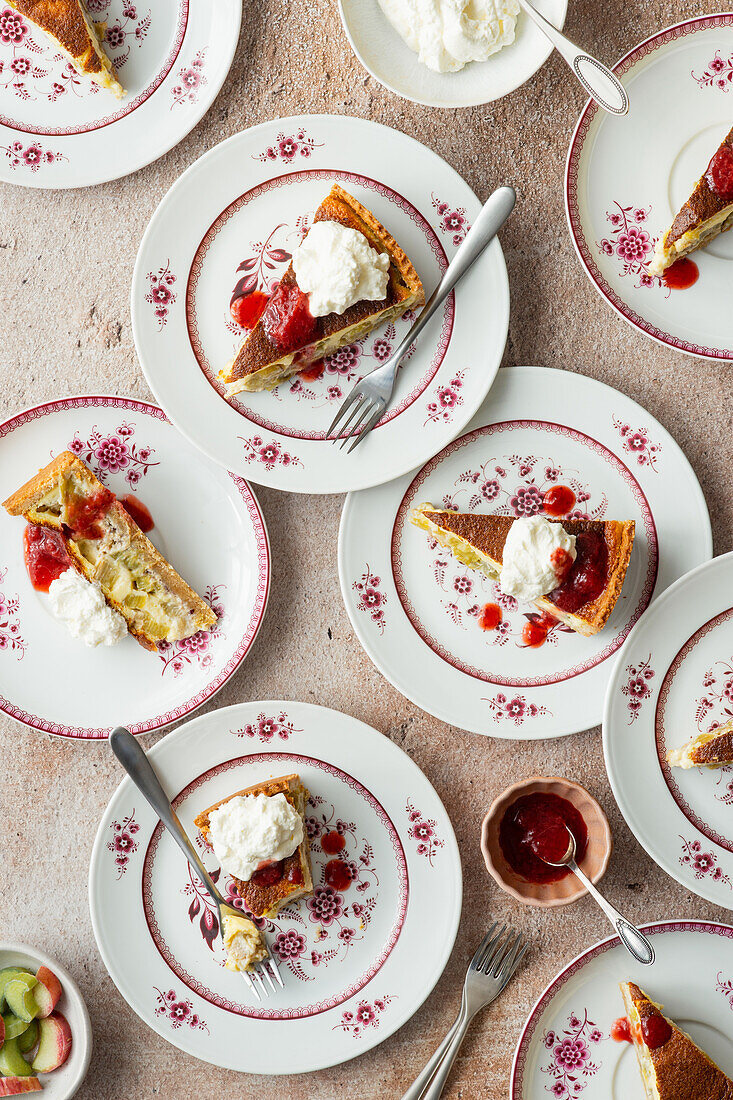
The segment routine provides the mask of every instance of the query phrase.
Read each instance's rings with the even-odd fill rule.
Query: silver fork
[[[480,944],[468,968],[464,984],[461,1007],[457,1019],[429,1062],[404,1094],[401,1100],[437,1100],[441,1095],[454,1061],[469,1026],[475,1015],[499,996],[515,973],[528,948],[521,935],[505,925],[498,929],[498,922],[494,922]]]
[[[329,438],[340,423],[334,442],[342,436],[341,450],[352,439],[348,453],[354,450],[376,425],[384,413],[391,397],[400,362],[446,297],[491,242],[510,214],[515,204],[516,195],[512,187],[504,186],[496,190],[488,199],[446,270],[439,284],[424,306],[416,320],[389,359],[355,385],[341,406],[326,434]]]
[[[145,752],[130,732],[121,726],[112,731],[109,738],[110,747],[121,764],[181,849],[217,906],[220,932],[223,940],[225,916],[240,918],[244,915],[225,901],[202,862],[171,805]],[[265,943],[269,955],[250,973],[241,971],[252,992],[258,1000],[276,990],[275,982],[284,988],[281,975]],[[264,984],[263,975],[269,983],[271,990]]]

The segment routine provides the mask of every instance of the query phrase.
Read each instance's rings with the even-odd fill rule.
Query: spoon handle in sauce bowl
[[[655,953],[652,945],[645,935],[623,916],[603,897],[573,859],[567,865],[570,869],[580,880],[604,912],[614,927],[623,945],[636,961],[644,965],[651,965],[655,960]]]

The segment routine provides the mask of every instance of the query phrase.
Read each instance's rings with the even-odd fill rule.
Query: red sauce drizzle
[[[662,277],[666,286],[672,289],[686,289],[695,284],[699,276],[699,270],[697,264],[688,258],[683,257],[672,264],[664,273]]]
[[[555,485],[545,492],[543,499],[543,507],[546,514],[556,517],[567,515],[573,508],[576,502],[576,496],[572,489],[567,486],[561,485]]]
[[[321,358],[298,372],[299,377],[305,381],[314,381],[321,377],[325,368],[325,361]]]
[[[324,870],[325,880],[326,884],[336,891],[342,893],[350,887],[353,880],[349,868],[343,860],[337,858],[329,861],[325,866]]]
[[[335,855],[344,849],[346,844],[345,836],[335,830],[324,835],[321,840],[321,847],[324,853],[331,855]]]
[[[265,310],[269,301],[269,296],[263,292],[255,290],[248,294],[233,298],[230,305],[231,316],[236,323],[243,328],[248,329],[254,328]]]
[[[495,630],[502,621],[503,615],[501,607],[495,603],[488,603],[483,606],[478,616],[478,624],[481,629],[487,631]]]
[[[28,523],[23,534],[24,558],[29,577],[34,588],[39,591],[48,592],[51,583],[73,566],[65,547],[64,539],[59,532]]]
[[[93,539],[102,538],[103,532],[99,523],[115,499],[115,495],[103,486],[93,496],[85,497],[69,496],[66,501],[65,509],[66,513],[65,524],[74,539]]]
[[[529,882],[543,884],[558,881],[571,873],[567,867],[554,868],[543,862],[542,856],[558,861],[566,852],[569,840],[565,826],[569,828],[576,841],[576,859],[579,863],[584,857],[587,846],[587,828],[581,815],[569,801],[551,793],[537,792],[520,797],[507,808],[499,825],[499,844],[506,860],[511,868]]]
[[[262,861],[249,880],[252,884],[264,887],[273,885],[281,880],[283,876],[283,861],[274,861]]]
[[[627,1017],[620,1017],[612,1025],[610,1034],[612,1039],[617,1042],[632,1042],[631,1030],[630,1023]]]
[[[293,885],[302,885],[304,881],[303,871],[299,859],[297,862],[293,862],[288,869],[285,875],[286,880]]]
[[[143,533],[148,533],[154,526],[154,522],[151,514],[148,508],[131,493],[126,496],[119,498],[121,503],[130,517],[137,525]]]
[[[576,538],[576,559],[562,583],[548,595],[548,600],[564,611],[572,613],[600,596],[606,586],[608,573],[608,549],[603,535],[595,531],[581,532]]]
[[[557,625],[557,620],[546,612],[531,616],[525,624],[522,631],[522,640],[525,647],[538,648],[544,644],[548,635],[554,626]]]
[[[309,297],[295,285],[290,285],[280,282],[273,292],[262,317],[264,330],[270,341],[278,347],[281,352],[293,351],[307,344],[315,329],[315,320],[309,311]]]
[[[641,1019],[641,1030],[644,1041],[650,1050],[657,1049],[669,1040],[672,1034],[672,1029],[666,1018],[656,1013]]]

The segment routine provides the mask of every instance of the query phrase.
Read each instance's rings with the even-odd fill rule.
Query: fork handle
[[[109,735],[109,743],[113,752],[137,788],[141,792],[161,821],[183,852],[190,864],[217,905],[226,904],[221,896],[179,820],[143,748],[128,730],[119,726]]]
[[[457,1029],[461,1023],[463,1012],[463,1007],[454,1023],[429,1061],[404,1094],[401,1100],[421,1100],[426,1089],[433,1077],[451,1043]]]
[[[415,341],[444,300],[494,238],[512,211],[516,201],[516,193],[511,186],[502,186],[493,192],[482,208],[479,214],[443,275],[440,282],[392,356],[392,362],[396,365]]]
[[[454,1030],[453,1036],[439,1065],[428,1086],[420,1096],[420,1100],[437,1100],[441,1096],[454,1062],[469,1026],[475,1014],[466,1012],[463,1018]]]

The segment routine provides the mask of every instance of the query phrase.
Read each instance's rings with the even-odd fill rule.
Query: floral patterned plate
[[[397,131],[353,117],[305,116],[267,123],[242,132],[209,151],[177,181],[153,216],[138,253],[132,288],[133,330],[139,357],[150,386],[177,427],[203,451],[230,470],[276,488],[309,493],[340,492],[381,483],[416,467],[452,438],[473,415],[495,378],[508,331],[509,291],[502,250],[497,240],[435,317],[400,373],[390,410],[369,439],[350,456],[324,437],[340,404],[358,379],[384,362],[410,322],[408,318],[381,328],[269,392],[239,395],[229,403],[216,375],[234,356],[245,335],[229,314],[231,299],[257,291],[269,292],[285,271],[321,200],[338,182],[373,211],[407,251],[430,294],[479,209],[479,201],[455,171],[423,145]]]
[[[461,911],[462,885],[460,857],[450,821],[434,789],[410,758],[379,732],[337,711],[298,702],[250,702],[212,712],[181,727],[157,744],[150,755],[188,835],[198,835],[192,820],[205,807],[263,778],[297,772],[310,792],[307,814],[315,894],[281,910],[275,919],[260,922],[283,974],[284,988],[260,1003],[252,998],[240,974],[226,971],[216,912],[173,841],[128,779],[123,780],[102,818],[91,858],[90,905],[95,936],[107,969],[127,1002],[150,1027],[187,1053],[220,1066],[253,1073],[278,1074],[311,1071],[350,1060],[384,1040],[413,1015],[438,980],[452,951]],[[326,883],[324,869],[339,837],[350,883],[341,892]],[[209,848],[199,839],[200,854],[225,896],[241,909],[242,904]]]
[[[648,272],[654,244],[689,195],[730,126],[733,97],[733,13],[693,18],[656,34],[633,49],[614,67],[629,93],[634,108],[626,118],[612,117],[589,102],[581,116],[570,145],[566,173],[566,207],[571,235],[582,264],[597,290],[626,321],[661,343],[694,355],[727,360],[733,359],[729,307],[733,235],[723,235],[693,257],[699,269],[699,280],[687,290],[670,290],[661,279]]]
[[[712,554],[711,526],[699,484],[678,445],[650,415],[624,395],[581,375],[534,367],[503,368],[491,395],[465,432],[418,471],[380,488],[349,496],[341,518],[339,566],[342,593],[355,630],[372,661],[399,690],[419,706],[447,722],[474,732],[516,739],[544,738],[575,732],[598,724],[613,658],[631,628],[657,593]],[[622,594],[604,630],[590,639],[556,626],[541,647],[526,647],[524,636],[538,616],[533,607],[503,596],[495,583],[465,567],[409,521],[409,510],[425,501],[459,510],[518,516],[542,513],[544,492],[556,485],[566,486],[576,499],[571,515],[596,519],[633,519],[637,523],[635,544]],[[499,625],[488,623],[482,612],[487,603],[501,609]]]
[[[104,46],[128,95],[120,101],[78,73],[47,36],[7,3],[0,0],[0,180],[34,187],[61,188],[88,186],[128,175],[163,155],[189,133],[209,108],[227,76],[238,40],[242,0],[171,0],[157,4],[152,0],[86,0],[87,11],[96,22],[105,23]]]
[[[0,424],[0,502],[65,448],[76,452],[120,498],[132,493],[150,509],[155,525],[149,537],[193,587],[211,604],[220,618],[214,629],[150,653],[128,636],[115,647],[88,648],[50,614],[47,595],[33,590],[23,560],[23,521],[0,511],[0,710],[35,729],[79,740],[104,738],[114,726],[124,722],[135,734],[156,730],[187,715],[212,697],[246,658],[264,616],[269,592],[270,558],[265,523],[256,500],[246,482],[205,459],[179,435],[156,406],[122,397],[78,396],[36,406]]]
[[[614,1041],[609,1035],[614,1021],[625,1014],[618,983],[627,979],[636,982],[729,1074],[733,1074],[733,927],[700,921],[669,921],[643,926],[654,945],[657,960],[652,968],[636,965],[615,936],[600,942],[577,957],[556,976],[534,1005],[522,1032],[515,1055],[511,1077],[510,1100],[594,1100],[644,1100],[645,1092],[634,1051],[630,1043]]]
[[[607,692],[604,720],[604,747],[608,774],[617,802],[632,831],[658,865],[691,891],[719,905],[733,910],[733,767],[680,769],[669,767],[665,755],[670,748],[680,748],[689,738],[733,719],[733,553],[713,559],[683,577],[665,593],[633,631],[619,655]]]

